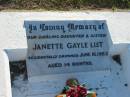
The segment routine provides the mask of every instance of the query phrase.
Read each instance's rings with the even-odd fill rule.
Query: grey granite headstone
[[[108,29],[106,22],[107,21],[101,20],[88,20],[74,21],[68,20],[70,21],[25,21],[25,25],[27,38],[28,49],[27,60],[27,66],[29,78],[30,77],[52,74],[58,74],[80,72],[96,71],[101,70],[105,70],[110,68],[109,65],[109,61],[108,54],[109,48],[112,44]]]

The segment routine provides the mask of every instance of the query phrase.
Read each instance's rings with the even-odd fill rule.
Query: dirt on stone
[[[10,70],[11,80],[11,84],[18,76],[23,75],[23,80],[27,80],[28,79],[27,72],[26,61],[24,60],[20,61],[17,61],[9,62],[10,66]]]

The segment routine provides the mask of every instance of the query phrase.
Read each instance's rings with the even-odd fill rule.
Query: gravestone
[[[51,89],[51,85],[56,83],[58,83],[57,81],[60,80],[64,80],[60,78],[64,78],[65,81],[66,80],[70,77],[76,77],[82,80],[79,76],[88,75],[90,71],[91,72],[105,71],[110,70],[110,64],[109,49],[112,44],[107,25],[105,20],[84,20],[76,21],[78,20],[73,21],[69,20],[67,21],[25,21],[26,34],[28,47],[27,60],[26,58],[27,64],[28,76],[30,80],[31,85],[29,86],[32,88],[36,88],[33,90],[36,90],[36,95],[40,95],[45,93],[46,90],[47,94],[49,90],[50,92],[48,93],[55,93],[56,89]],[[47,82],[45,81],[47,78],[53,81],[47,86]],[[58,91],[59,91],[64,84],[59,82],[59,87],[60,87]],[[44,90],[43,87],[47,87],[49,88],[45,90]],[[36,80],[34,84],[32,80]],[[58,79],[54,82],[53,79]],[[39,82],[37,80],[41,79]],[[42,88],[38,88],[41,87],[42,86]],[[41,90],[43,89],[44,91]]]

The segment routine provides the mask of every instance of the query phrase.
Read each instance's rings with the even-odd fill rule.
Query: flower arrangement
[[[69,79],[66,81],[66,85],[63,90],[61,94],[56,96],[57,97],[96,97],[96,93],[91,91],[91,92],[86,90],[88,89],[84,86],[86,85],[81,85],[78,81],[77,79]]]

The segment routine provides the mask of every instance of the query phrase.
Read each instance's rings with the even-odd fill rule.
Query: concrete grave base
[[[65,82],[67,79],[68,78],[74,77],[79,79],[80,83],[86,83],[87,87],[91,90],[96,91],[96,92],[98,96],[96,97],[113,97],[117,96],[120,97],[124,96],[125,97],[129,97],[130,93],[129,92],[130,88],[129,83],[129,64],[128,66],[129,60],[128,62],[129,54],[129,48],[130,46],[127,44],[119,44],[112,47],[110,52],[111,54],[110,59],[111,57],[111,69],[109,70],[103,71],[91,72],[83,73],[85,72],[80,73],[64,74],[60,74],[44,76],[40,76],[36,78],[33,78],[29,79],[29,82],[27,82],[21,85],[18,84],[14,87],[19,87],[21,88],[16,88],[12,87],[12,91],[13,97],[54,97],[61,92],[64,86],[65,86]],[[11,55],[12,55],[16,56],[12,58],[16,58],[20,60],[20,59],[22,60],[26,58],[26,49],[23,49],[19,50],[19,53],[18,50],[6,50],[6,54],[7,53],[10,60],[12,60]],[[111,56],[116,55],[119,54],[121,57],[122,61],[122,65],[118,64],[114,61],[112,60]],[[19,57],[18,56],[19,54],[23,54]],[[21,94],[18,93],[21,92]]]
[[[98,96],[96,97],[116,97],[116,96],[120,97],[124,96],[125,97],[129,97],[130,94],[129,91],[130,88],[128,84],[129,84],[126,77],[126,73],[124,72],[126,67],[124,67],[118,64],[112,60],[111,61],[111,69],[109,72],[108,70],[104,71],[91,72],[76,74],[66,74],[62,75],[62,74],[50,76],[44,76],[44,78],[39,77],[38,80],[30,79],[33,81],[30,83],[31,87],[30,91],[29,91],[31,95],[28,95],[28,97],[53,97],[60,93],[65,85],[66,78],[70,78],[74,76],[79,79],[80,82],[82,83],[86,83],[88,89],[91,89],[96,92]],[[42,78],[42,82],[41,80]]]
[[[57,84],[52,86],[57,86],[59,87],[55,90],[54,88],[51,89],[56,91],[53,92],[55,93],[48,94],[48,93],[36,95],[36,94],[42,91],[38,91],[44,89],[48,89],[43,87],[34,88],[36,86],[40,86],[40,81],[48,83],[46,87],[50,88],[49,84],[50,85],[57,80],[57,78],[55,79],[51,77],[56,77],[57,75],[45,77],[44,81],[43,78],[36,80],[32,80],[30,83],[21,81],[23,82],[17,81],[21,84],[16,83],[16,87],[12,87],[12,92],[11,89],[10,81],[9,66],[9,61],[13,61],[26,59],[26,47],[27,49],[25,33],[23,26],[24,20],[27,19],[38,19],[46,20],[51,19],[49,20],[60,19],[77,19],[81,20],[86,19],[92,20],[93,19],[97,19],[101,20],[103,19],[107,20],[109,29],[111,34],[112,40],[114,44],[111,48],[111,56],[116,55],[120,55],[121,59],[122,65],[117,64],[115,61],[111,60],[112,64],[111,65],[111,70],[109,71],[102,71],[85,74],[81,73],[87,76],[78,76],[79,80],[81,83],[86,81],[88,88],[93,88],[98,93],[98,97],[129,97],[130,95],[130,76],[129,78],[130,70],[129,64],[130,62],[130,44],[129,46],[130,40],[130,34],[129,36],[130,30],[129,24],[130,18],[130,14],[127,12],[122,13],[118,12],[112,13],[114,12],[88,12],[84,11],[86,12],[31,12],[33,13],[27,12],[1,12],[0,15],[0,30],[1,28],[0,39],[1,42],[0,47],[0,97],[49,97],[53,97],[59,93],[64,86],[65,85],[65,81],[64,76],[66,75],[60,77],[61,80],[57,82],[63,84],[61,85]],[[123,43],[129,43],[127,44],[121,44]],[[33,87],[30,90],[31,85]],[[6,50],[7,48],[6,53],[5,52],[5,48]],[[102,82],[104,84],[99,84]],[[104,82],[101,81],[104,80]]]

